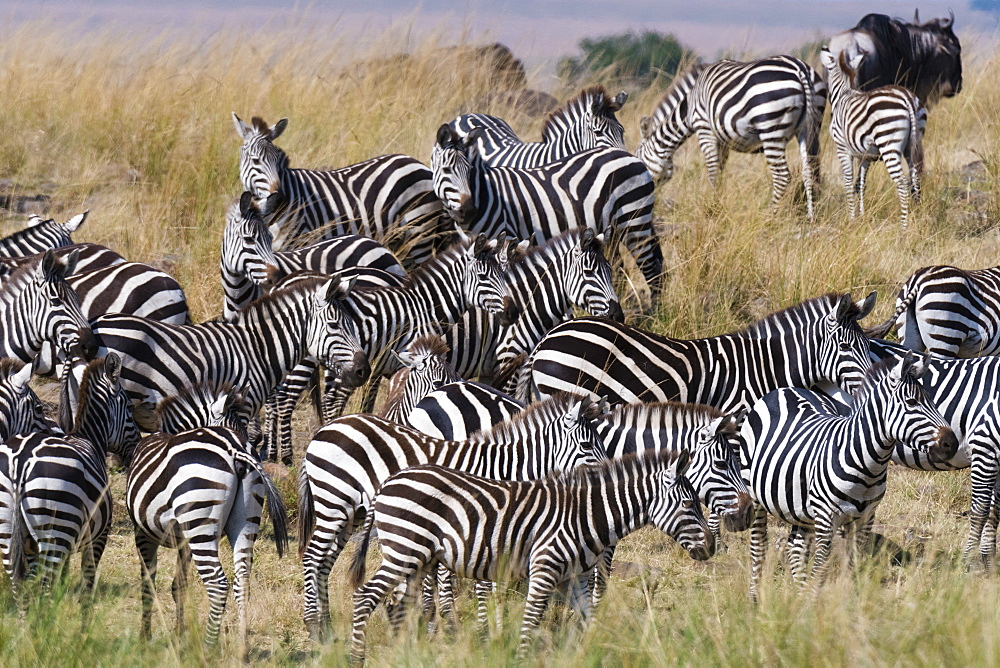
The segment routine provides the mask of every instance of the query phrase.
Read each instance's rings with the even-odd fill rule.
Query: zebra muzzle
[[[99,347],[98,342],[93,332],[89,327],[79,329],[79,341],[68,350],[71,356],[81,358],[88,361],[92,360],[95,356]]]
[[[953,430],[948,427],[940,427],[938,433],[938,437],[937,442],[928,449],[928,456],[931,462],[938,463],[942,463],[947,461],[954,457],[957,453],[959,442]]]
[[[521,309],[516,304],[511,297],[508,296],[503,298],[503,309],[498,315],[499,324],[504,327],[508,327],[516,322],[521,313]]]
[[[723,521],[725,528],[729,531],[737,532],[747,530],[750,526],[754,515],[753,508],[753,502],[750,496],[745,493],[739,493],[730,511],[723,515]]]

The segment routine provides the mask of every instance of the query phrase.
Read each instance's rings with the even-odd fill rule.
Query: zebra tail
[[[299,556],[302,557],[312,535],[315,525],[315,510],[314,501],[306,471],[304,459],[299,470],[299,501],[298,524]]]
[[[364,583],[365,577],[365,569],[367,554],[369,548],[375,514],[373,505],[367,512],[364,525],[362,531],[362,537],[361,542],[355,552],[350,569],[350,574],[352,586],[355,590]]]
[[[804,121],[804,129],[806,140],[807,151],[811,157],[810,159],[814,182],[817,189],[820,183],[819,164],[819,159],[812,159],[812,155],[818,157],[820,137],[820,128],[822,121],[821,115],[817,113],[815,102],[815,90],[810,72],[804,70],[800,67],[795,67],[796,73],[799,79],[805,96],[804,105],[805,114]]]
[[[871,328],[862,330],[866,336],[870,338],[884,338],[887,333],[890,332],[900,316],[906,311],[910,309],[915,299],[917,292],[917,281],[910,281],[903,289],[899,298],[897,298],[897,306],[895,311],[891,317],[882,323]]]
[[[274,531],[274,539],[279,558],[283,557],[288,545],[287,520],[287,510],[274,481],[256,458],[243,452],[236,452],[236,458],[255,470],[261,476],[265,489],[265,495],[267,507]]]
[[[310,381],[310,398],[319,421],[322,425],[324,422],[323,405],[323,396],[320,385],[320,374],[318,365],[313,371],[313,375]]]
[[[908,112],[910,123],[910,151],[909,160],[917,173],[922,173],[924,157],[922,139],[922,134],[919,130],[915,105],[908,105]]]
[[[9,556],[11,567],[11,582],[14,589],[25,575],[24,550],[24,542],[29,538],[24,514],[21,508],[23,485],[23,476],[19,475],[13,480],[12,524],[10,542],[10,552]]]

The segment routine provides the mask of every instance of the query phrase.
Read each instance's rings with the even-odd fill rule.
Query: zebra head
[[[361,346],[355,322],[342,303],[353,287],[357,277],[342,280],[338,274],[330,278],[317,282],[306,337],[307,353],[337,375],[344,386],[355,387],[366,381],[371,371],[367,356]]]
[[[72,364],[73,368],[67,373],[67,381],[64,385],[59,417],[62,428],[68,433],[82,438],[109,453],[116,454],[124,461],[130,461],[132,453],[140,441],[140,433],[133,416],[132,402],[120,384],[121,360],[115,353],[109,353],[106,358],[94,360],[84,366],[80,363]],[[71,408],[73,404],[67,395],[79,386],[78,398],[74,414]]]
[[[436,141],[432,150],[431,165],[434,192],[443,204],[446,211],[455,222],[467,228],[472,226],[475,221],[477,214],[471,186],[472,172],[479,162],[479,153],[475,146],[482,133],[482,128],[475,128],[462,139],[448,123],[439,128]]]
[[[502,326],[508,326],[514,322],[520,313],[510,294],[504,272],[502,271],[498,251],[504,245],[502,240],[491,240],[482,235],[467,236],[459,229],[460,243],[467,244],[463,257],[464,264],[462,284],[466,303],[496,315]]]
[[[233,111],[232,117],[237,132],[243,142],[240,152],[240,179],[245,190],[250,192],[257,200],[266,200],[273,194],[277,194],[283,199],[281,175],[288,167],[288,156],[272,142],[280,136],[287,126],[288,118],[283,118],[271,127],[260,117],[253,117],[250,125],[245,124]]]
[[[42,404],[29,385],[32,373],[32,365],[13,358],[1,358],[0,363],[0,438],[5,440],[17,434],[25,434],[40,431],[49,431],[52,426],[46,418]]]
[[[224,316],[227,320],[233,317],[238,307],[237,300],[242,305],[260,296],[260,286],[271,283],[281,276],[276,257],[272,248],[272,236],[253,200],[252,192],[244,192],[237,205],[230,206],[227,214],[220,261],[224,292],[226,293]],[[237,287],[243,287],[248,281],[253,287],[250,294],[236,294],[244,292]]]
[[[746,411],[741,409],[735,413],[721,416],[696,429],[695,442],[691,448],[691,464],[687,474],[705,505],[722,518],[729,531],[742,531],[750,527],[753,515],[753,503],[742,475],[740,462],[739,432]]]
[[[442,337],[435,335],[427,335],[414,340],[405,351],[395,353],[403,367],[390,380],[382,415],[387,419],[403,423],[418,402],[444,385],[462,380],[448,360],[449,347]]]
[[[604,254],[604,235],[595,233],[592,228],[586,228],[581,232],[575,232],[578,243],[574,245],[571,251],[564,284],[569,299],[576,305],[595,316],[607,317],[620,322],[624,322],[624,316],[613,284],[611,266]]]
[[[28,361],[40,352],[42,341],[52,341],[63,356],[87,359],[93,358],[98,346],[89,323],[81,311],[79,300],[75,292],[66,282],[66,277],[74,274],[79,256],[79,249],[75,249],[61,258],[50,249],[14,271],[0,290],[0,297],[16,309],[7,316],[15,321],[7,323],[7,336],[22,336],[20,341],[8,341],[8,347],[23,351],[27,356],[18,355],[24,361]]]
[[[576,152],[597,148],[607,148],[625,150],[624,135],[624,128],[615,115],[628,99],[628,94],[622,90],[617,96],[611,97],[603,86],[595,86],[582,91],[560,108],[552,112],[546,120],[542,128],[542,137],[545,142],[566,142]]]
[[[646,166],[654,180],[666,182],[672,178],[674,153],[693,131],[688,120],[690,94],[706,66],[702,64],[696,64],[683,75],[679,75],[661,99],[651,116],[642,117],[639,128],[641,139],[635,154]]]
[[[927,453],[931,462],[944,462],[952,458],[957,452],[958,440],[955,434],[936,406],[928,396],[919,380],[927,371],[926,363],[915,353],[909,350],[903,359],[881,362],[871,369],[865,379],[865,383],[856,394],[857,410],[863,410],[862,405],[868,403],[874,410],[874,419],[884,421],[885,436]]]
[[[551,423],[548,436],[544,442],[553,460],[554,471],[569,471],[584,466],[593,466],[608,459],[602,442],[595,429],[594,420],[600,412],[600,407],[589,399],[569,395],[547,400],[556,402],[555,406],[569,404],[567,408],[559,418]],[[526,415],[528,411],[520,415]]]
[[[820,333],[821,339],[819,350],[819,380],[826,380],[835,383],[848,392],[852,392],[861,385],[866,372],[871,368],[871,359],[868,339],[857,322],[867,316],[874,307],[877,294],[874,290],[864,300],[854,303],[849,293],[834,298],[835,302],[823,320]]]
[[[652,502],[649,508],[649,522],[671,537],[696,560],[706,560],[715,553],[715,540],[702,512],[699,499],[692,483],[685,475],[690,465],[690,457],[688,451],[682,450],[672,461],[653,473],[653,485]],[[668,456],[657,455],[649,459],[658,459],[664,463]]]

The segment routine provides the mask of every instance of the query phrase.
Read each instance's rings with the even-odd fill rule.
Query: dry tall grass
[[[217,269],[225,203],[238,194],[236,137],[228,113],[291,121],[280,141],[295,166],[340,166],[391,151],[428,159],[436,127],[487,90],[482,80],[455,75],[455,62],[433,56],[438,40],[421,41],[409,62],[386,68],[346,67],[352,62],[396,52],[394,42],[358,44],[345,37],[300,40],[297,33],[219,36],[196,42],[175,33],[144,41],[33,24],[0,39],[0,119],[0,178],[11,179],[24,193],[49,192],[57,219],[90,208],[92,215],[77,238],[109,245],[135,261],[172,260],[197,319],[216,316],[222,306]],[[663,536],[647,531],[622,543],[617,558],[639,566],[617,578],[591,629],[582,634],[550,621],[537,657],[547,663],[701,664],[790,663],[994,663],[1000,628],[997,581],[965,570],[958,558],[966,528],[968,473],[923,474],[892,469],[888,497],[878,512],[882,532],[911,553],[904,567],[885,559],[869,562],[855,575],[837,575],[816,601],[797,596],[781,568],[765,579],[760,608],[752,609],[745,594],[748,576],[745,536],[728,536],[728,551],[703,564],[693,563]],[[670,276],[654,314],[634,321],[674,336],[697,337],[728,331],[772,310],[830,290],[881,293],[873,323],[889,315],[895,286],[917,267],[935,262],[974,267],[997,265],[1000,243],[996,230],[1000,80],[989,58],[967,67],[965,91],[932,111],[927,133],[924,197],[906,232],[898,230],[896,197],[881,167],[875,167],[868,187],[869,215],[853,224],[846,221],[845,198],[829,141],[825,139],[817,224],[804,223],[804,203],[787,201],[776,216],[767,212],[769,180],[762,156],[731,156],[720,190],[712,192],[693,142],[682,149],[675,180],[659,189],[657,209]],[[175,638],[169,590],[172,557],[161,552],[159,615],[151,644],[139,643],[139,566],[123,506],[118,503],[113,537],[101,567],[95,623],[81,636],[74,593],[19,618],[5,585],[0,585],[0,662],[6,665],[239,663],[228,635],[218,653],[202,649],[199,631]],[[301,570],[294,557],[277,561],[272,545],[262,539],[252,581],[252,658],[260,662],[340,664],[346,656],[343,642],[316,649],[308,645],[300,618]],[[505,632],[484,647],[466,625],[454,639],[430,638],[415,629],[391,640],[381,620],[369,626],[370,659],[380,664],[508,662],[516,644],[517,597],[512,594]],[[638,139],[638,118],[651,110],[662,89],[635,92],[620,116],[632,148]],[[333,574],[334,626],[341,638],[349,631],[350,595],[342,562]],[[984,171],[969,182],[960,168],[981,158]],[[514,126],[526,138],[536,138],[539,123],[517,121]],[[205,619],[204,595],[193,584],[199,607],[196,626]],[[25,217],[6,214],[4,233],[18,227]],[[114,475],[114,496],[122,499],[123,475]]]

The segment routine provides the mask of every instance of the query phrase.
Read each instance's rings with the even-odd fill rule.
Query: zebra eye
[[[907,397],[905,400],[906,405],[910,407],[916,407],[919,403],[919,399],[915,397]]]
[[[852,349],[852,345],[848,342],[841,342],[839,345],[840,350],[843,352],[850,352]]]

